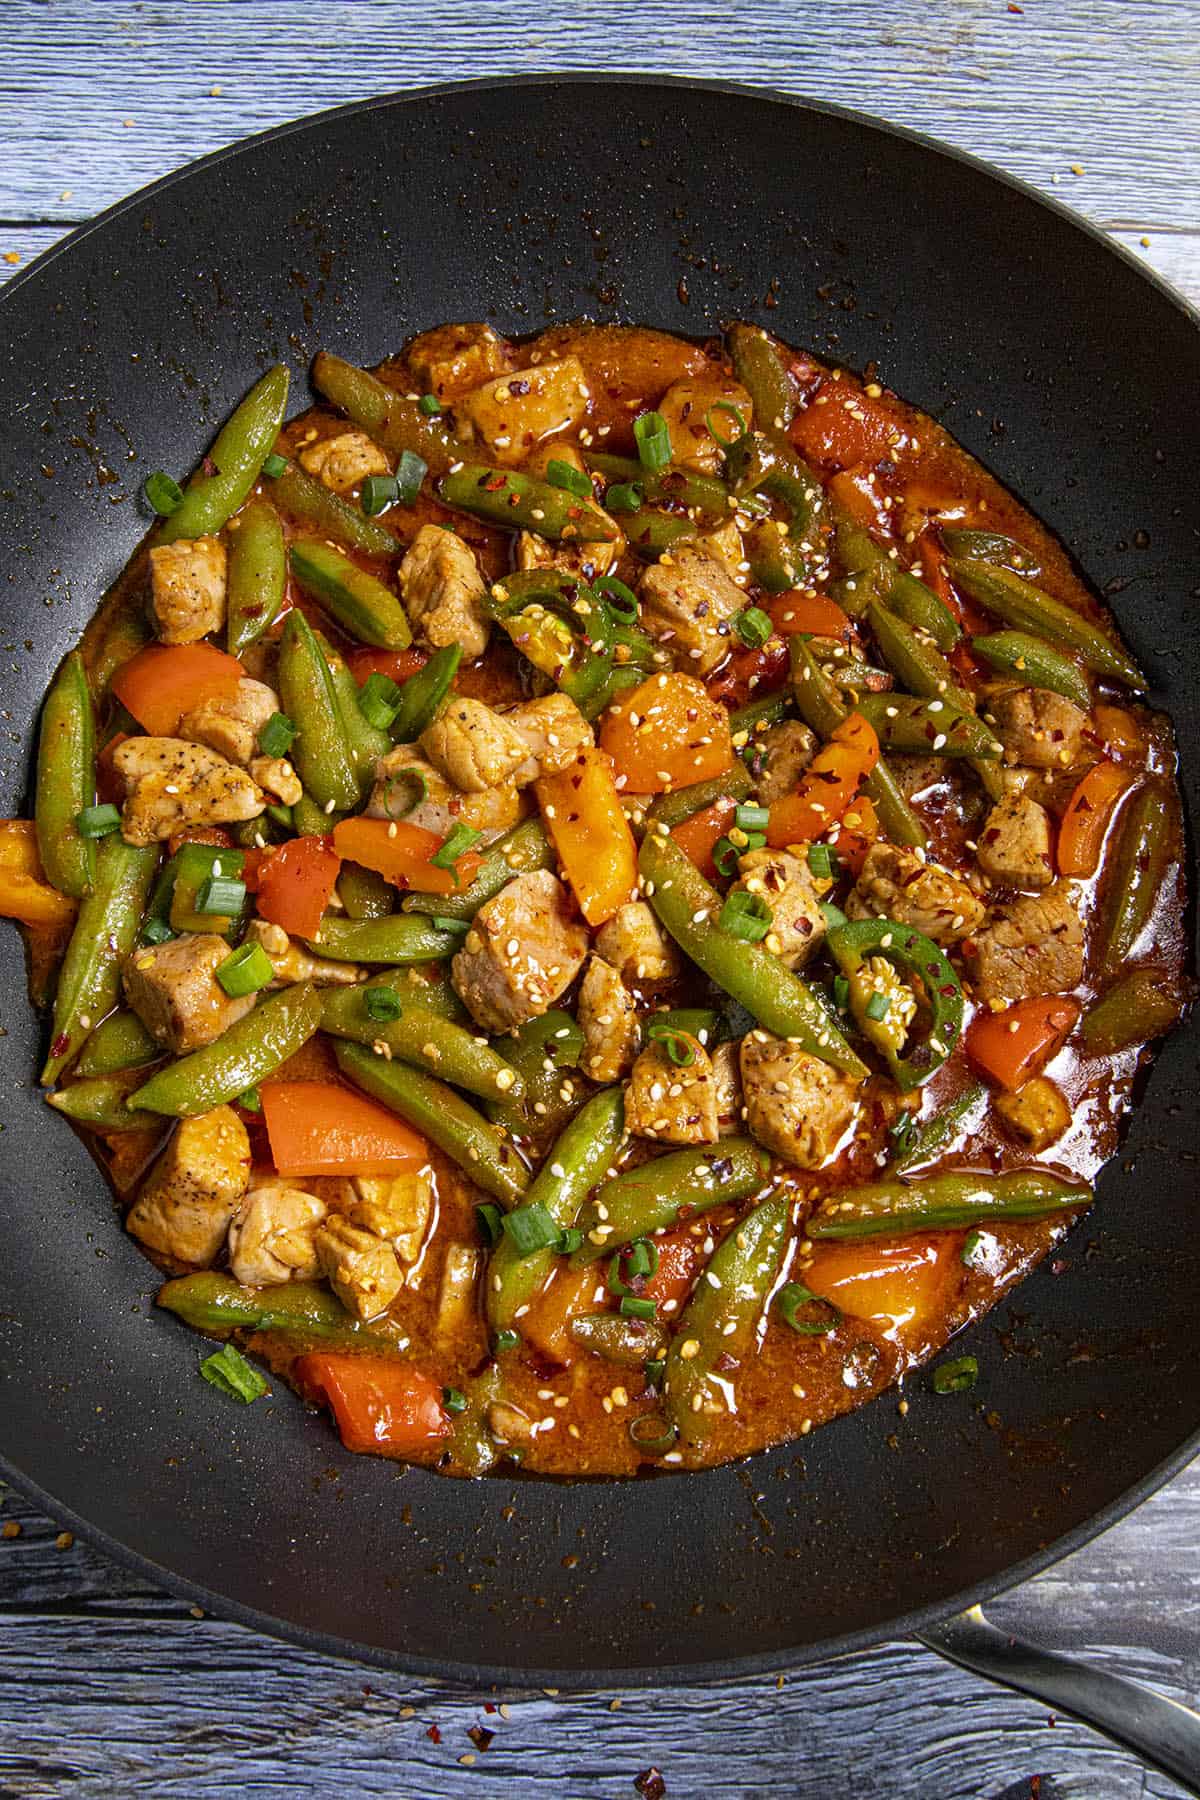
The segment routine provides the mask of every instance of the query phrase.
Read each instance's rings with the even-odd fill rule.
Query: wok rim
[[[1200,1453],[1199,1426],[1174,1451],[1103,1508],[1017,1563],[944,1599],[858,1630],[796,1647],[709,1661],[561,1670],[550,1666],[511,1668],[501,1665],[412,1655],[314,1629],[251,1606],[180,1575],[94,1525],[14,1465],[0,1448],[0,1475],[33,1503],[126,1569],[214,1616],[322,1655],[468,1687],[545,1688],[573,1694],[593,1689],[692,1686],[804,1668],[846,1657],[886,1642],[919,1637],[926,1628],[1010,1591],[1084,1547],[1162,1488]],[[190,161],[125,196],[48,247],[0,289],[0,328],[11,298],[58,259],[123,215],[186,179],[274,141],[354,115],[474,92],[574,86],[702,91],[772,104],[846,121],[880,136],[904,141],[930,156],[946,158],[1036,204],[1128,266],[1199,331],[1200,308],[1099,226],[1030,183],[957,146],[858,109],[758,84],[637,72],[568,71],[480,77],[400,89],[324,109],[253,133]],[[708,1471],[691,1471],[685,1478],[702,1481]]]

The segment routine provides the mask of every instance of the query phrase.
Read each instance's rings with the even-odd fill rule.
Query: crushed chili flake
[[[644,1800],[661,1800],[667,1791],[665,1780],[657,1767],[652,1766],[635,1777],[633,1785]]]
[[[429,1740],[436,1745],[441,1743],[442,1737],[439,1727],[434,1723],[426,1730],[426,1735]]]
[[[487,1752],[495,1736],[495,1732],[478,1724],[469,1728],[467,1734],[480,1752]]]

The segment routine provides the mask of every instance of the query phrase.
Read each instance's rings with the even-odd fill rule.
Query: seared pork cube
[[[362,1175],[351,1178],[347,1185],[350,1191],[345,1211],[351,1221],[389,1243],[402,1263],[410,1264],[418,1260],[433,1210],[432,1174],[427,1170],[413,1172],[375,1177]]]
[[[536,446],[577,426],[586,415],[590,394],[582,365],[574,355],[518,370],[507,371],[468,394],[456,409],[461,436],[478,441],[488,458],[502,467],[522,464]]]
[[[222,628],[225,621],[227,578],[227,557],[224,545],[217,537],[202,537],[153,547],[149,553],[152,614],[158,637],[163,643],[173,645],[193,644]]]
[[[463,793],[484,792],[510,780],[513,774],[529,757],[529,743],[508,717],[476,699],[455,695],[421,737],[420,746],[426,757],[443,776]]]
[[[306,471],[316,476],[326,487],[339,494],[348,493],[369,476],[391,474],[391,464],[387,454],[362,431],[350,430],[311,444],[299,452],[298,460]]]
[[[424,525],[416,532],[399,568],[400,590],[413,630],[419,640],[435,649],[461,643],[464,659],[473,660],[483,655],[489,641],[491,626],[485,610],[486,586],[471,548],[453,532],[438,526]]]
[[[1004,748],[1006,762],[1041,769],[1051,769],[1074,765],[1080,758],[1088,715],[1067,698],[1050,690],[1034,688],[1011,689],[993,698],[987,709]]]
[[[135,949],[124,963],[123,984],[126,999],[156,1041],[176,1055],[186,1054],[216,1040],[227,1028],[254,1008],[254,994],[231,999],[215,979],[215,971],[230,955],[230,944],[217,934],[184,934],[158,945]]]
[[[225,824],[247,820],[261,815],[266,801],[261,789],[245,772],[204,746],[169,737],[134,736],[119,744],[112,758],[113,767],[125,782],[125,798],[122,810],[122,835],[127,843],[143,846],[166,839],[191,826]]]
[[[739,877],[733,888],[761,899],[771,912],[771,926],[764,945],[790,968],[799,969],[810,959],[825,937],[826,923],[820,908],[821,894],[805,861],[790,851],[763,848],[744,855],[739,861]]]
[[[584,1037],[583,1070],[593,1080],[602,1084],[611,1084],[621,1079],[629,1072],[638,1050],[640,1031],[636,1003],[614,968],[594,953],[589,959],[579,993],[577,1016]]]
[[[177,734],[180,739],[203,744],[226,760],[247,769],[256,753],[259,733],[273,715],[282,710],[277,692],[264,683],[246,678],[239,681],[233,695],[209,698],[180,718]]]
[[[232,1108],[223,1105],[198,1116],[181,1120],[154,1166],[126,1219],[127,1229],[152,1251],[197,1268],[212,1265],[247,1191],[250,1166],[250,1143],[244,1126]]]
[[[1040,895],[1022,896],[992,912],[985,927],[974,931],[963,948],[976,992],[985,1003],[1045,996],[1072,991],[1082,979],[1084,963],[1084,933],[1068,882],[1060,881]]]
[[[574,917],[567,891],[552,873],[544,870],[518,875],[478,911],[462,947],[452,961],[452,984],[478,1023],[488,1032],[514,1031],[528,1020],[547,1011],[574,980],[587,954],[588,932]]]
[[[473,322],[440,326],[416,337],[407,352],[407,362],[422,392],[431,393],[444,403],[454,401],[505,369],[509,354],[507,345],[489,324]]]
[[[737,418],[729,408],[735,409],[747,431],[753,425],[753,405],[749,394],[738,382],[718,369],[713,369],[675,381],[664,394],[657,409],[667,424],[671,443],[671,462],[707,474],[717,474],[723,465],[724,449],[718,440],[733,441],[740,435]],[[709,421],[719,435],[714,436]]]
[[[325,1218],[327,1209],[323,1199],[276,1180],[251,1187],[229,1228],[228,1247],[230,1270],[237,1282],[250,1286],[278,1285],[293,1280],[314,1280],[320,1272],[315,1243],[315,1231]]]
[[[565,694],[553,693],[515,706],[502,715],[510,727],[517,731],[527,744],[528,754],[526,761],[513,771],[511,778],[516,785],[523,786],[543,775],[559,771],[573,761],[580,749],[594,743],[593,730],[574,702]]]
[[[625,1091],[625,1122],[632,1134],[675,1145],[697,1145],[717,1142],[721,1128],[718,1087],[709,1053],[696,1043],[693,1061],[684,1067],[676,1064],[661,1041],[651,1041],[635,1060]]]
[[[800,720],[781,720],[760,737],[752,736],[757,797],[760,803],[768,806],[792,793],[815,756],[819,743],[815,733]]]
[[[273,989],[308,981],[320,985],[345,986],[356,985],[368,979],[369,971],[351,963],[334,961],[313,956],[292,940],[281,926],[255,918],[247,926],[244,941],[261,946],[271,963],[274,972]]]
[[[1054,1083],[1044,1076],[1036,1076],[1015,1091],[998,1093],[993,1098],[993,1105],[1007,1127],[1037,1155],[1045,1151],[1065,1133],[1071,1122],[1071,1110],[1064,1096]]]
[[[460,822],[480,832],[484,847],[506,832],[522,818],[523,801],[513,782],[477,793],[463,794],[426,760],[417,746],[400,746],[376,761],[375,783],[365,812],[372,817],[403,820],[446,837]]]
[[[372,1232],[354,1224],[340,1214],[332,1214],[315,1230],[315,1245],[320,1267],[343,1306],[361,1320],[370,1320],[384,1312],[404,1286],[404,1275],[392,1246]]]
[[[857,884],[846,900],[846,915],[853,919],[888,917],[914,928],[941,945],[953,944],[972,932],[984,919],[986,909],[964,880],[957,875],[906,850],[886,843],[876,843],[868,850]]]
[[[655,985],[668,982],[678,975],[682,966],[679,952],[673,941],[664,931],[651,907],[643,901],[631,901],[622,906],[600,930],[596,940],[596,951],[618,971],[625,985],[640,983]]]
[[[859,1113],[859,1082],[794,1044],[755,1028],[742,1040],[741,1067],[746,1125],[753,1136],[770,1151],[798,1168],[816,1170],[831,1160],[849,1136]]]
[[[1043,889],[1053,882],[1050,821],[1046,810],[1025,793],[1008,794],[993,807],[978,835],[977,859],[982,872],[995,883],[1024,889]]]
[[[694,674],[705,675],[733,648],[731,620],[746,607],[746,596],[721,563],[682,542],[644,572],[640,587],[640,622],[644,630],[669,651],[676,665]]]

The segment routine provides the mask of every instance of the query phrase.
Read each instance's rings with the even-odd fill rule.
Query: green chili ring
[[[902,977],[916,977],[927,998],[932,1017],[929,1032],[916,1043],[907,1057],[901,1058],[895,1048],[880,1041],[879,1033],[872,1033],[865,1002],[852,978],[850,983],[851,1007],[858,1025],[884,1056],[893,1079],[905,1091],[922,1085],[945,1062],[958,1041],[963,1021],[963,994],[957,976],[941,949],[926,936],[893,920],[886,918],[849,922],[828,932],[827,947],[847,979],[853,977],[873,954],[885,957]]]

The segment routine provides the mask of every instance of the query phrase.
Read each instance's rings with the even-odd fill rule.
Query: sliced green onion
[[[605,576],[593,582],[592,591],[604,604],[612,615],[623,624],[636,624],[638,617],[638,602],[636,596],[626,584],[615,577]]]
[[[422,770],[416,767],[407,767],[396,772],[389,782],[384,794],[384,809],[389,819],[398,820],[407,816],[428,799],[428,782]],[[401,810],[397,811],[393,803],[394,793],[398,786],[404,794],[416,793]]]
[[[275,978],[271,962],[259,943],[241,945],[215,969],[215,978],[229,998],[245,997],[267,986]]]
[[[428,470],[428,465],[421,457],[407,450],[402,453],[396,472],[397,500],[400,505],[411,505],[417,496]]]
[[[162,470],[152,472],[145,480],[144,491],[147,501],[156,514],[162,517],[170,516],[181,505],[183,498],[183,491],[179,484]]]
[[[819,907],[826,924],[827,929],[831,930],[848,923],[847,915],[841,909],[831,902],[821,900]]]
[[[745,832],[756,832],[765,830],[769,823],[769,809],[764,806],[748,803],[743,803],[736,806],[734,818],[735,826]]]
[[[931,1384],[936,1394],[943,1395],[966,1391],[973,1388],[978,1378],[979,1370],[977,1358],[971,1354],[940,1364],[933,1372]]]
[[[442,1404],[447,1412],[453,1414],[461,1414],[466,1410],[468,1403],[465,1394],[456,1388],[452,1387],[444,1387],[442,1391]]]
[[[761,895],[735,890],[727,896],[718,920],[718,927],[728,935],[749,943],[757,943],[767,936],[773,924],[773,913]]]
[[[360,486],[360,507],[365,516],[372,517],[382,513],[398,500],[398,484],[395,475],[374,474],[366,477]]]
[[[275,452],[271,452],[264,460],[262,467],[262,473],[269,478],[276,479],[285,473],[287,466],[286,458]]]
[[[647,1036],[651,1041],[662,1043],[672,1063],[679,1067],[690,1067],[696,1060],[695,1046],[688,1036],[670,1025],[659,1021],[652,1021],[647,1028]]]
[[[443,410],[441,402],[434,393],[426,393],[420,397],[418,404],[420,412],[426,416],[431,417],[438,416]]]
[[[835,866],[836,858],[830,845],[816,843],[808,845],[807,862],[809,870],[815,877],[832,880],[836,871]]]
[[[884,993],[876,991],[871,994],[865,1006],[865,1017],[877,1022],[885,1020],[890,1012],[890,1000]]]
[[[240,880],[219,876],[211,876],[203,882],[197,892],[195,907],[197,913],[235,918],[242,912],[246,899],[246,884]]]
[[[636,483],[616,483],[609,486],[605,493],[605,506],[612,513],[631,513],[639,511],[644,503],[644,492]]]
[[[743,441],[749,434],[745,418],[737,406],[727,401],[719,401],[705,413],[705,426],[710,435],[722,449],[730,449]],[[722,415],[731,418],[735,425],[735,436],[727,438],[716,428],[716,420]]]
[[[761,648],[771,636],[774,629],[772,621],[767,613],[758,607],[748,607],[735,617],[733,623],[736,631],[744,644],[752,648]]]
[[[367,987],[364,991],[364,1000],[368,1016],[378,1022],[391,1022],[401,1017],[403,1011],[399,995],[393,988],[384,985]]]
[[[262,1112],[262,1100],[260,1091],[257,1086],[252,1086],[238,1096],[237,1102],[244,1110],[254,1113]]]
[[[767,840],[765,832],[756,831],[745,833],[746,842],[741,854],[745,854],[749,851],[765,847]]]
[[[499,1353],[517,1348],[521,1341],[519,1333],[511,1329],[501,1329],[494,1337],[494,1350]]]
[[[269,1391],[268,1384],[259,1371],[250,1364],[234,1345],[227,1343],[218,1351],[201,1362],[199,1371],[205,1380],[229,1397],[249,1404]]]
[[[589,476],[564,460],[558,459],[549,459],[546,469],[546,479],[551,486],[568,491],[577,496],[589,499],[593,499],[593,486]]]
[[[462,919],[438,915],[432,915],[432,923],[437,929],[459,935],[464,937],[470,929],[470,921]]]
[[[439,848],[429,859],[433,866],[452,872],[459,858],[479,840],[482,833],[463,824],[457,824],[444,840]]]
[[[286,756],[298,735],[298,729],[289,716],[281,712],[274,712],[259,732],[259,749],[263,755],[274,758]]]
[[[658,411],[649,411],[634,421],[633,430],[642,467],[653,474],[665,467],[671,461],[671,442],[669,430],[665,420]]]
[[[665,1373],[666,1363],[665,1358],[648,1359],[643,1366],[644,1375],[648,1385],[654,1386],[660,1383]]]
[[[583,1234],[580,1229],[573,1227],[561,1229],[555,1248],[556,1255],[572,1255],[582,1247],[583,1239]]]
[[[964,1266],[971,1268],[984,1266],[986,1259],[984,1234],[977,1228],[969,1232],[961,1247],[960,1260]],[[905,1117],[912,1119],[914,1115],[905,1113]]]
[[[619,1310],[622,1316],[651,1322],[655,1317],[657,1310],[657,1302],[652,1299],[626,1294],[620,1301]]]
[[[400,688],[391,678],[379,671],[372,671],[358,692],[357,701],[358,707],[363,716],[372,727],[386,731],[394,720],[401,704]]]
[[[842,1318],[840,1310],[830,1301],[815,1294],[800,1282],[788,1282],[780,1289],[776,1299],[776,1307],[784,1321],[791,1329],[801,1335],[824,1336],[834,1331]],[[815,1316],[800,1317],[801,1309],[815,1308]]]
[[[833,981],[832,988],[835,1005],[842,1010],[846,1010],[849,1004],[850,991],[848,978],[842,975],[836,975]],[[905,1113],[904,1118],[911,1118],[910,1114]],[[893,1133],[897,1133],[897,1127],[892,1127]]]
[[[661,1454],[671,1449],[677,1438],[676,1426],[665,1421],[660,1414],[641,1414],[629,1422],[627,1429],[629,1437],[635,1447],[649,1454]]]
[[[724,878],[731,878],[737,876],[739,859],[741,852],[728,836],[721,836],[713,847],[712,856],[713,863],[719,874]]]
[[[159,918],[149,918],[142,927],[141,934],[144,941],[149,944],[154,945],[172,940],[175,934],[164,920]]]
[[[560,1229],[544,1205],[536,1201],[520,1206],[504,1216],[502,1229],[519,1257],[524,1258],[556,1245]]]
[[[625,1254],[629,1274],[631,1278],[642,1277],[651,1278],[658,1270],[660,1259],[658,1248],[652,1241],[645,1238],[639,1238],[631,1244]]]
[[[99,839],[120,828],[121,818],[120,810],[113,804],[107,803],[85,807],[75,816],[75,825],[80,836],[86,839]]]
[[[489,1202],[475,1206],[475,1214],[480,1233],[490,1247],[494,1247],[500,1240],[504,1215],[498,1206]]]

